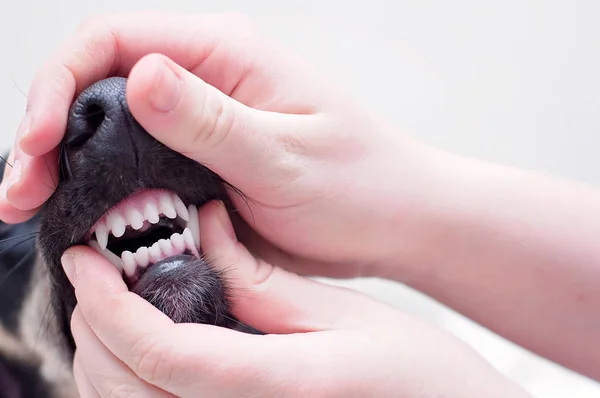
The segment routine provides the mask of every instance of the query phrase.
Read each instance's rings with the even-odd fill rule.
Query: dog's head
[[[66,133],[60,148],[60,179],[54,193],[40,210],[36,246],[38,256],[27,289],[27,299],[17,312],[20,319],[22,339],[34,345],[33,337],[28,338],[26,319],[34,318],[51,335],[44,337],[55,354],[46,357],[61,362],[68,370],[75,348],[69,326],[70,317],[76,304],[73,290],[61,268],[60,259],[66,249],[75,245],[88,245],[103,255],[120,270],[129,289],[147,300],[176,322],[206,323],[256,333],[235,320],[229,312],[228,292],[224,275],[215,270],[202,255],[197,214],[197,209],[210,200],[219,199],[228,203],[226,188],[234,189],[209,169],[161,144],[145,131],[131,115],[126,102],[126,79],[116,77],[100,81],[87,89],[75,100],[69,115]],[[50,315],[40,316],[49,301]]]

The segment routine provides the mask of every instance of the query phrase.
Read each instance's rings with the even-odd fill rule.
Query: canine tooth
[[[159,222],[159,217],[158,206],[151,200],[150,200],[145,204],[144,209],[144,218],[150,222],[150,223],[155,224]]]
[[[177,215],[187,222],[189,221],[189,213],[185,205],[178,195],[174,194],[173,195],[173,202]]]
[[[169,239],[160,239],[158,242],[161,250],[163,254],[167,256],[171,256],[173,251],[172,245]]]
[[[149,262],[149,252],[148,248],[143,246],[138,249],[134,255],[137,265],[144,268],[148,266]]]
[[[185,228],[182,235],[186,246],[194,255],[199,256],[199,254],[198,250],[194,244],[193,238],[191,232],[189,228]]]
[[[170,240],[175,250],[179,253],[183,253],[185,250],[185,243],[184,239],[182,235],[178,233],[174,233],[170,238]]]
[[[191,233],[195,247],[199,248],[200,246],[199,230],[198,211],[195,205],[189,205],[188,210],[190,219],[187,225]]]
[[[128,251],[124,251],[121,255],[121,258],[123,262],[123,268],[127,276],[132,277],[135,273],[137,266],[137,265],[136,261],[132,252]]]
[[[144,218],[142,214],[139,210],[134,207],[131,207],[126,210],[126,217],[127,221],[131,226],[133,229],[138,230],[142,228],[144,224]]]
[[[161,196],[160,201],[160,210],[162,214],[171,219],[176,219],[177,215],[172,199],[170,194],[165,194]]]
[[[109,250],[103,250],[97,242],[93,240],[89,241],[89,246],[109,260],[120,272],[123,272],[123,264],[121,258],[120,258]]]
[[[123,236],[126,228],[126,222],[124,218],[119,214],[117,212],[113,212],[108,216],[107,221],[107,226],[112,230],[112,234],[117,238]]]
[[[157,262],[161,260],[161,257],[162,253],[158,242],[156,242],[148,249],[149,251],[149,256],[151,260],[151,262]]]
[[[98,243],[101,250],[105,250],[107,248],[108,238],[108,229],[106,225],[102,222],[100,222],[97,226],[95,231],[96,239]]]

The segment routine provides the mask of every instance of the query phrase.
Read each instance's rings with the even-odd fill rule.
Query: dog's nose
[[[133,119],[129,111],[126,100],[126,78],[113,77],[100,81],[83,91],[72,105],[71,109],[64,143],[70,148],[75,148],[81,146],[97,134],[110,134],[124,129]]]

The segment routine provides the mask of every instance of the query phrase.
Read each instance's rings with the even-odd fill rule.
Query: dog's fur
[[[66,134],[60,148],[60,179],[52,196],[33,219],[17,225],[0,224],[0,398],[50,397],[65,398],[76,396],[71,366],[75,346],[70,330],[70,317],[76,303],[73,291],[61,268],[60,257],[69,246],[85,243],[86,235],[94,223],[115,204],[140,189],[164,189],[176,192],[186,204],[201,205],[212,199],[227,200],[226,183],[205,167],[161,144],[144,131],[129,113],[125,98],[125,78],[110,78],[92,85],[76,99],[70,112]],[[226,281],[223,275],[217,272],[205,261],[186,256],[187,266],[166,278],[153,280],[152,286],[138,293],[177,322],[208,323],[248,332],[257,332],[240,324],[230,315]]]

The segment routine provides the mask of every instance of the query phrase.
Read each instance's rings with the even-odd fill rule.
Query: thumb
[[[303,130],[310,130],[316,119],[316,115],[292,115],[256,110],[238,102],[162,55],[152,54],[141,59],[130,72],[127,90],[127,100],[132,113],[136,119],[148,132],[165,145],[203,164],[238,188],[251,187],[260,188],[266,180],[271,184],[277,184],[293,178],[289,169],[277,168],[278,164],[287,163],[284,158],[289,156],[287,149],[294,136],[300,136]],[[240,170],[252,170],[240,174]]]
[[[263,332],[273,334],[282,334],[341,329],[354,329],[384,323],[389,323],[391,307],[352,290],[325,284],[297,275],[253,257],[245,247],[237,241],[229,216],[222,202],[213,201],[208,203],[199,209],[200,240],[205,257],[216,268],[222,272],[230,291],[233,315],[241,321]]]

